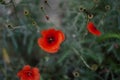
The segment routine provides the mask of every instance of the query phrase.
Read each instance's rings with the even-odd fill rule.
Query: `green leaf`
[[[41,74],[40,76],[40,80],[44,80]]]
[[[58,64],[65,60],[66,58],[66,56],[67,58],[70,53],[71,52],[67,50],[66,52],[65,50],[65,52],[62,56],[57,62]]]
[[[30,54],[31,54],[34,43],[35,37],[36,36],[32,36],[30,39],[30,41],[28,45],[28,51],[27,49],[29,55]],[[36,41],[36,43],[37,43],[37,42]]]
[[[103,53],[102,55],[99,51],[98,53],[94,52],[89,49],[86,49],[86,50],[83,54],[87,57],[93,60],[99,64],[101,64],[104,58]]]
[[[113,38],[118,39],[120,40],[120,33],[108,33],[106,34],[105,34],[98,38],[97,39],[98,42],[104,41],[104,40]]]

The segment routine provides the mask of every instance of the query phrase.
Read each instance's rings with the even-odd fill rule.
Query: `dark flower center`
[[[52,36],[51,36],[47,38],[48,43],[53,43],[55,40],[56,39]]]
[[[27,74],[27,76],[32,76],[32,72],[29,71],[25,74]]]
[[[92,30],[95,31],[98,29],[96,27],[92,27]]]

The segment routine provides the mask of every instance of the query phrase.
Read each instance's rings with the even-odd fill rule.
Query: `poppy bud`
[[[79,71],[73,71],[74,78],[75,77],[79,77],[80,75]]]
[[[28,10],[24,10],[24,15],[28,15],[29,13],[29,11]]]
[[[87,14],[87,15],[90,14],[86,9],[83,9],[83,12]]]
[[[110,6],[108,5],[106,5],[105,8],[106,10],[110,10]]]
[[[49,3],[47,2],[49,1],[45,0],[44,3]]]
[[[43,6],[40,7],[42,11],[44,8]]]
[[[82,8],[81,6],[79,9],[80,12],[83,12],[84,10],[83,6]]]
[[[7,27],[10,28],[13,26],[10,24],[8,24]]]
[[[49,16],[47,15],[44,17],[48,20],[49,20]]]
[[[93,64],[91,67],[92,70],[95,71],[98,69],[98,65],[97,64]]]
[[[93,14],[88,14],[88,19],[92,19],[93,18]]]
[[[32,25],[35,25],[38,24],[34,21],[33,20]]]

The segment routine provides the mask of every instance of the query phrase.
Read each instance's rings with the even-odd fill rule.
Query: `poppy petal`
[[[45,30],[41,31],[42,36],[45,36],[47,31],[48,30]]]
[[[40,78],[39,69],[37,68],[33,68],[32,71],[34,74],[34,76],[35,80],[40,80]]]
[[[60,43],[64,41],[65,39],[65,37],[62,31],[58,30],[60,31],[57,31],[59,39],[59,41]]]
[[[89,22],[87,26],[88,31],[94,35],[99,36],[101,35],[101,33],[95,26],[93,22]]]
[[[53,28],[48,29],[50,30],[42,30],[41,33],[43,37],[49,34],[50,33],[56,32],[55,31],[55,29]]]
[[[23,71],[19,71],[17,74],[18,77],[22,76]]]
[[[51,49],[47,49],[46,52],[54,54],[54,53],[58,52],[59,48],[60,47],[58,47]]]
[[[37,40],[39,47],[42,47],[40,48],[47,52],[50,53],[55,53],[59,50],[60,46],[60,45],[65,39],[65,37],[62,31],[60,30],[56,30],[53,28],[51,28],[47,30],[43,30],[41,31],[42,37],[38,38],[38,42]]]
[[[28,65],[27,65],[23,67],[23,70],[30,70],[31,67]]]
[[[48,46],[48,45],[43,38],[39,38],[38,41],[38,45],[45,51],[49,53],[56,53],[58,51],[59,47],[58,48],[59,45],[60,44],[52,46]]]

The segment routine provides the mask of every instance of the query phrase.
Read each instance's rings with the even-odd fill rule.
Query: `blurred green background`
[[[47,4],[45,0],[0,0],[0,80],[19,80],[16,74],[24,65],[28,64],[34,67],[35,66],[39,68],[41,76],[41,80],[120,80],[120,0],[47,0]],[[60,50],[55,54],[49,54],[40,49],[37,43],[37,39],[41,36],[39,31],[50,28],[52,27],[62,30],[65,33],[66,39],[62,44]],[[86,26],[88,21],[92,21],[95,25],[102,33],[101,37],[97,37],[88,32]],[[49,15],[49,20],[45,18]]]

